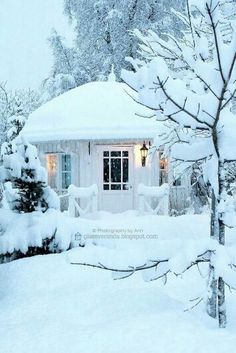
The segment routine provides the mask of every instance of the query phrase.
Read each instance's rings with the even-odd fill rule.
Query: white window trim
[[[63,174],[62,167],[62,156],[66,155],[70,155],[71,161],[71,168],[70,172],[71,176],[71,183],[73,182],[73,178],[72,163],[73,160],[72,155],[71,153],[58,153],[54,152],[56,153],[45,153],[47,159],[47,156],[54,155],[56,156],[56,159],[57,167],[55,180],[56,188],[55,190],[59,192],[64,192],[68,189],[62,188],[62,172]],[[48,176],[47,163],[46,165],[47,174]],[[65,170],[64,172],[66,172]]]
[[[71,177],[71,184],[72,182],[72,154],[70,153],[60,153],[59,156],[60,156],[59,161],[59,165],[58,163],[59,169],[58,175],[59,177],[59,183],[60,187],[59,189],[63,192],[67,190],[67,189],[62,187],[62,174],[65,173],[70,173]],[[62,170],[62,157],[68,155],[69,155],[71,159],[71,167],[70,171],[68,171]]]

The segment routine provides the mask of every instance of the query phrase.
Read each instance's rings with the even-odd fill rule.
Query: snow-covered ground
[[[134,247],[138,240],[138,248],[144,251],[144,247],[148,246],[148,251],[153,247],[149,246],[154,243],[157,239],[179,243],[184,240],[201,240],[208,239],[208,216],[193,216],[173,218],[162,216],[159,217],[148,215],[139,216],[137,211],[129,211],[119,214],[113,214],[103,211],[93,214],[89,214],[84,218],[74,218],[70,217],[65,213],[51,209],[44,213],[39,212],[35,212],[28,214],[18,214],[6,209],[0,209],[0,254],[10,253],[15,250],[26,252],[29,246],[42,246],[42,239],[49,238],[55,233],[55,242],[61,250],[66,250],[70,247],[79,246],[80,234],[85,242],[113,247],[123,247],[127,248],[127,244],[131,241],[130,248]],[[196,224],[202,223],[203,227],[196,227]]]
[[[101,262],[111,261],[114,257],[114,263],[127,264],[138,260],[142,254],[146,256],[154,254],[156,244],[174,242],[179,248],[190,239],[201,240],[207,237],[208,225],[208,216],[185,216],[173,218],[153,216],[136,217],[133,212],[120,215],[99,214],[95,219],[84,219],[80,221],[87,236],[87,245],[83,248],[76,248],[61,254],[34,257],[15,261],[0,266],[0,310],[1,314],[0,337],[0,353],[111,353],[116,352],[157,353],[191,353],[234,352],[236,344],[236,294],[227,292],[228,326],[225,330],[218,329],[216,321],[205,316],[203,301],[195,309],[184,311],[196,303],[189,300],[205,295],[206,278],[202,278],[196,269],[187,272],[181,277],[170,276],[166,285],[161,281],[145,282],[139,273],[125,280],[114,281],[110,272],[72,265],[70,261],[90,261],[98,257]],[[227,234],[231,246],[234,242],[235,230]],[[129,235],[125,239],[117,236],[119,232]],[[105,235],[113,235],[113,239],[105,239]],[[131,237],[131,233],[141,234],[145,235]],[[205,276],[204,267],[201,274]]]

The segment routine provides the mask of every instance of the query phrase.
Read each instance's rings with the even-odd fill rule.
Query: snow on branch
[[[174,11],[184,25],[184,30],[174,38],[168,35],[164,37],[150,31],[144,34],[136,32],[138,39],[141,43],[140,52],[143,57],[143,63],[138,65],[134,72],[122,71],[122,79],[138,92],[138,100],[141,104],[156,107],[156,119],[160,124],[165,126],[165,131],[157,125],[157,140],[161,135],[161,142],[170,153],[173,159],[186,162],[197,162],[201,160],[204,182],[209,182],[212,190],[212,204],[211,227],[210,235],[222,245],[225,245],[225,225],[232,224],[231,219],[235,218],[236,211],[235,202],[235,195],[229,192],[229,181],[226,176],[229,161],[236,161],[236,120],[234,112],[236,89],[236,2],[229,0],[187,0],[186,16]],[[211,317],[216,317],[216,302],[218,306],[219,327],[226,327],[226,319],[224,281],[230,285],[233,276],[229,275],[230,262],[224,263],[224,271],[218,273],[218,263],[213,263],[215,253],[210,260],[216,280],[212,282],[211,292],[214,298],[213,302],[209,299],[209,310]],[[196,257],[191,259],[190,265],[197,261]],[[182,273],[174,269],[174,273]],[[161,265],[156,261],[157,268]],[[220,295],[216,295],[218,289]]]
[[[190,269],[195,266],[199,267],[199,265],[211,263],[215,267],[217,275],[223,277],[226,284],[232,289],[236,289],[236,271],[235,273],[236,266],[233,262],[236,260],[234,255],[235,249],[229,248],[227,252],[226,249],[215,242],[211,241],[211,246],[206,250],[206,243],[199,247],[199,244],[191,244],[180,252],[179,251],[173,254],[173,256],[165,256],[155,259],[149,258],[140,265],[129,265],[125,267],[120,266],[118,262],[115,266],[116,261],[114,254],[110,264],[106,264],[106,262],[110,262],[107,258],[103,263],[100,261],[88,262],[82,262],[70,261],[72,265],[84,266],[112,272],[114,280],[127,278],[138,272],[144,272],[144,278],[149,281],[157,280],[163,278],[167,279],[167,275],[171,273],[177,276],[180,276]],[[169,250],[169,252],[174,249]]]

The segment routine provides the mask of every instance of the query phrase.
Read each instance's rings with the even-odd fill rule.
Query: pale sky
[[[69,38],[70,43],[72,39],[72,30],[66,18],[63,14],[63,0],[0,0],[0,82],[7,82],[7,86],[12,89],[17,88],[37,88],[41,82],[49,73],[52,61],[51,53],[47,39],[51,32],[52,27],[55,27],[59,33]]]

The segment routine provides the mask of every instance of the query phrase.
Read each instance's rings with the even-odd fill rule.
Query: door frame
[[[128,149],[129,150],[129,154],[128,158],[129,162],[129,183],[132,187],[127,191],[130,193],[131,203],[131,209],[134,209],[134,202],[135,178],[134,171],[135,173],[134,166],[135,166],[134,161],[134,151],[135,143],[122,143],[118,144],[106,143],[102,143],[100,144],[96,144],[95,147],[96,151],[95,155],[97,160],[95,164],[95,173],[99,191],[98,198],[98,209],[103,211],[102,204],[102,198],[103,194],[111,195],[111,191],[114,195],[117,193],[123,193],[128,192],[123,190],[103,190],[103,151],[108,150],[110,151],[115,150],[120,150],[120,151]]]

